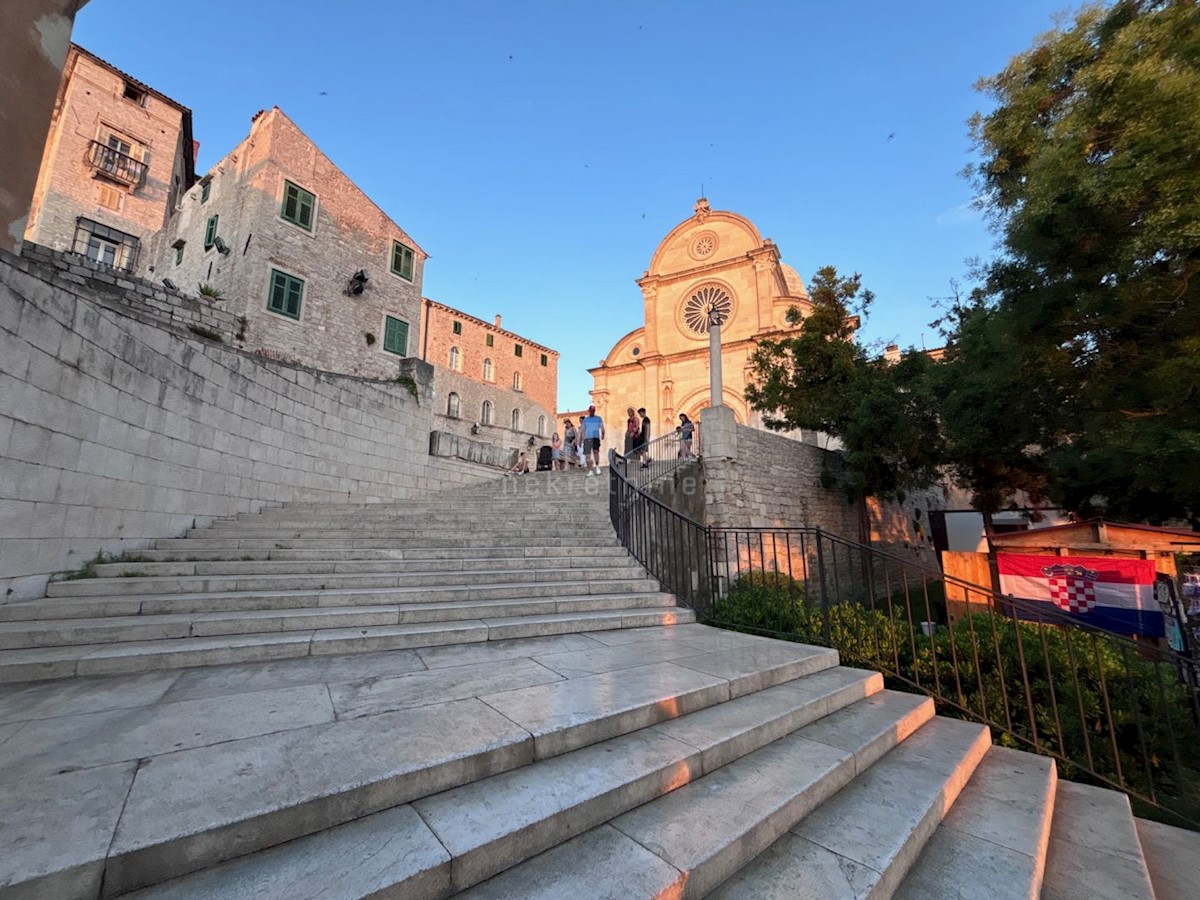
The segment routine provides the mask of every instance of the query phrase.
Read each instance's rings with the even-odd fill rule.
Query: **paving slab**
[[[304,656],[308,654],[311,634],[303,632],[296,633],[183,639],[159,641],[142,641],[72,649],[79,655],[77,670],[79,675],[97,675],[126,674],[132,672],[184,668],[194,665],[223,665]]]
[[[1154,890],[1156,900],[1194,900],[1198,891],[1197,865],[1200,861],[1200,833],[1144,819],[1138,817],[1135,822]]]
[[[43,719],[31,722],[0,749],[0,784],[62,772],[159,756],[181,750],[334,721],[334,710],[325,685],[308,685],[205,699]]]
[[[17,782],[0,790],[0,896],[22,900],[47,897],[57,900],[91,900],[99,894],[105,858],[137,765],[132,763],[103,767]]]
[[[493,640],[485,643],[473,643],[424,648],[419,648],[414,651],[430,670],[454,666],[470,665],[499,659],[521,657],[535,658],[542,655],[597,648],[596,638],[613,632],[561,635],[542,637]]]
[[[626,900],[645,897],[670,898],[681,896],[686,878],[682,873],[636,842],[605,824],[534,858],[459,895],[457,900],[563,900]],[[585,878],[583,873],[604,872],[604,879]]]
[[[856,773],[864,771],[882,755],[907,738],[933,715],[933,701],[922,695],[885,690],[864,700],[852,707],[832,714],[807,727],[804,731],[807,738],[840,749],[851,749],[855,754]]]
[[[341,655],[358,650],[369,651],[381,651],[403,649],[433,645],[487,640],[488,628],[479,621],[461,621],[441,623],[319,630],[312,634],[311,655]]]
[[[534,735],[537,758],[543,759],[644,727],[728,700],[728,683],[723,679],[667,663],[659,663],[611,673],[605,673],[484,696],[479,698]]]
[[[1058,785],[1041,897],[1045,900],[1074,900],[1083,896],[1093,900],[1154,900],[1154,891],[1143,855],[1127,796],[1116,792],[1065,781]]]
[[[180,677],[180,672],[159,672],[138,675],[73,679],[45,683],[0,685],[0,723],[29,720],[142,706],[156,702],[168,692]]]
[[[10,738],[25,726],[26,722],[14,722],[0,725],[0,748]]]
[[[799,678],[838,665],[838,652],[828,648],[784,642],[778,642],[774,645],[749,646],[691,656],[678,660],[678,665],[726,678],[730,683],[731,696],[736,697]]]
[[[526,764],[534,758],[531,735],[478,700],[469,699],[366,717],[178,752],[154,760],[138,772],[114,840],[105,877],[105,896],[111,896],[268,847],[477,779]]]
[[[562,680],[558,674],[532,660],[518,658],[395,676],[378,676],[363,680],[329,685],[329,692],[339,719],[370,715],[399,709],[432,704]]]
[[[588,649],[535,656],[536,661],[565,677],[571,678],[637,667],[653,663],[675,661],[685,657],[696,657],[701,653],[691,646],[673,641],[644,641],[611,646],[598,646],[594,644]]]
[[[450,893],[450,856],[410,805],[405,805],[370,815],[343,825],[335,832],[326,831],[293,841],[265,854],[254,854],[124,896],[121,900],[329,900],[334,897],[388,897],[391,886],[403,883],[405,900],[439,900]]]
[[[678,632],[685,628],[705,627],[705,626],[687,625],[657,626],[625,629],[597,634],[590,636],[595,640],[607,646],[614,646],[651,641],[676,639]]]

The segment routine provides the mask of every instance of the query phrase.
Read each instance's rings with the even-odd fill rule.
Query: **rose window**
[[[731,316],[733,305],[732,297],[722,288],[712,284],[699,289],[685,302],[683,309],[683,319],[687,327],[696,334],[707,334],[711,318],[715,315],[720,324],[726,324]]]
[[[717,247],[717,242],[716,235],[708,231],[697,236],[693,241],[690,249],[693,256],[698,259],[703,259],[712,255],[715,251]]]

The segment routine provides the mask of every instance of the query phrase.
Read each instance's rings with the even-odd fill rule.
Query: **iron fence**
[[[937,702],[940,712],[988,724],[1000,743],[1058,759],[1064,777],[1096,783],[1127,792],[1139,814],[1200,829],[1200,697],[1194,661],[1151,643],[1085,627],[1051,604],[1018,599],[951,577],[917,562],[813,528],[719,528],[696,522],[657,501],[627,477],[612,454],[610,512],[619,538],[648,571],[706,624],[837,648],[843,664],[879,670],[893,687],[923,691]]]

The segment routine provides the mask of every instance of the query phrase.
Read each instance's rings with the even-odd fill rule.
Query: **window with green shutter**
[[[184,256],[184,245],[181,245],[176,248],[175,263],[176,267],[182,263]]]
[[[489,348],[494,346],[494,335],[490,334],[486,334],[486,344]]]
[[[279,271],[272,269],[271,276],[270,290],[267,306],[269,310],[294,319],[300,318],[304,286],[303,280]]]
[[[458,335],[462,335],[462,323],[459,321],[454,321],[452,328],[454,334]]]
[[[391,265],[392,272],[409,281],[413,280],[414,251],[409,247],[394,240]]]
[[[514,355],[517,357],[523,357],[523,347],[519,344],[514,344]]]
[[[387,315],[385,323],[383,350],[402,356],[407,356],[408,323]]]
[[[282,218],[307,230],[312,231],[315,205],[315,195],[308,191],[289,181],[285,181],[285,187],[281,214]]]
[[[548,366],[548,358],[547,354],[540,354],[540,365],[544,367]]]
[[[212,248],[217,234],[219,215],[213,215],[207,221],[203,246],[205,251]]]
[[[200,203],[203,204],[209,200],[211,188],[211,180],[207,180],[201,183]]]

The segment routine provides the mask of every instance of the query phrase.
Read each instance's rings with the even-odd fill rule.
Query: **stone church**
[[[794,268],[782,262],[778,247],[769,239],[764,239],[751,221],[736,213],[711,209],[707,200],[700,197],[691,216],[669,232],[656,248],[647,271],[637,280],[644,297],[645,324],[620,339],[597,368],[589,369],[594,379],[593,400],[611,435],[621,433],[627,407],[645,407],[653,422],[655,437],[673,429],[681,412],[696,420],[701,409],[710,405],[710,357],[707,311],[714,308],[721,312],[723,402],[742,424],[761,428],[761,416],[750,409],[744,397],[749,359],[758,338],[776,337],[795,328],[785,321],[789,308],[795,306],[806,316],[812,309],[802,280]]]

